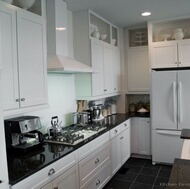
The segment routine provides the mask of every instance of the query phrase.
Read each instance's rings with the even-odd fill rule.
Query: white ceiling
[[[68,8],[72,12],[81,10],[90,9],[106,19],[114,24],[119,27],[131,27],[138,26],[146,24],[146,21],[162,19],[167,19],[181,17],[185,17],[190,15],[190,0],[66,0]],[[145,11],[149,11],[153,14],[148,17],[141,17],[141,13]]]

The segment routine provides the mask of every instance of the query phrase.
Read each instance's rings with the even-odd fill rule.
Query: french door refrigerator
[[[184,140],[180,139],[181,130],[185,128],[190,128],[190,70],[178,70],[158,71],[152,70],[151,97],[151,124],[152,132],[151,138],[152,144],[152,160],[153,164],[158,162],[167,163],[173,163],[175,158],[180,158],[182,147],[183,141]]]

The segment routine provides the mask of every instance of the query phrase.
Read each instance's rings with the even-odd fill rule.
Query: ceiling
[[[185,17],[190,15],[190,0],[66,0],[68,8],[72,12],[81,10],[90,9],[106,19],[115,25],[119,27],[133,27],[147,24],[146,21],[162,19],[168,19],[172,18]],[[151,11],[152,15],[148,17],[141,17],[141,13],[146,11]]]

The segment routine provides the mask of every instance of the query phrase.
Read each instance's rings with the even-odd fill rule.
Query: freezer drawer
[[[181,131],[167,130],[152,130],[152,162],[155,163],[164,163],[171,164],[173,163],[175,158],[180,158],[182,149],[183,141],[184,140],[180,139]]]

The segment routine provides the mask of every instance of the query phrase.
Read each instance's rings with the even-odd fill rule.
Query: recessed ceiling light
[[[145,16],[150,16],[151,14],[151,12],[144,12],[140,15]]]

